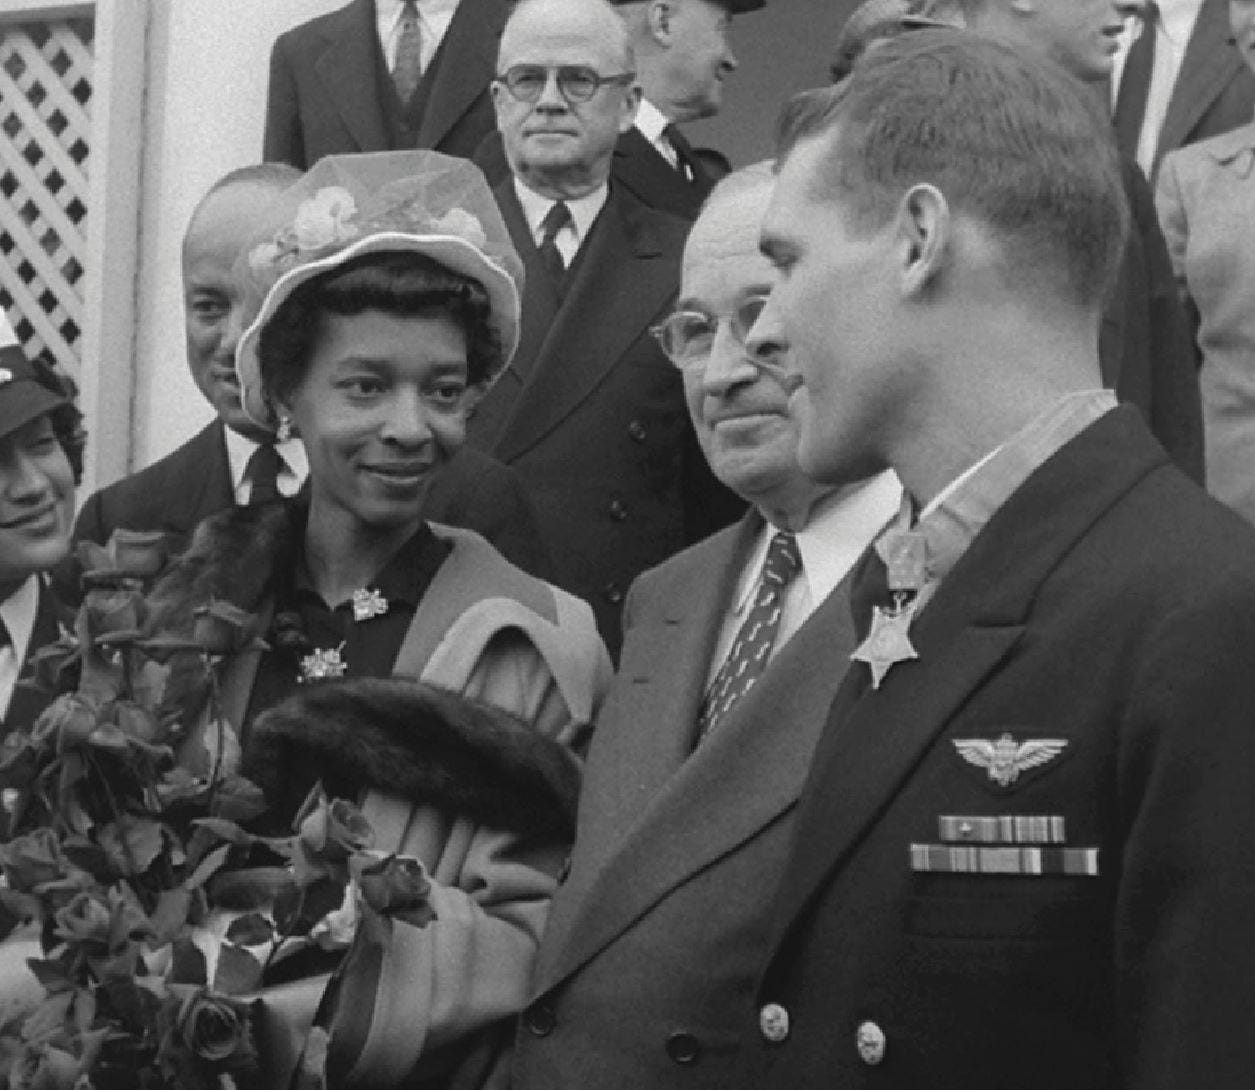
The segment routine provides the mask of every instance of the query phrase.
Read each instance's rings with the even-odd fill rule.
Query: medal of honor
[[[317,648],[312,653],[301,658],[300,662],[298,682],[302,683],[313,680],[332,679],[343,677],[348,665],[341,658],[342,645],[332,648]]]
[[[909,638],[909,627],[915,612],[914,602],[902,601],[903,595],[899,595],[893,606],[889,608],[875,606],[870,630],[867,637],[851,656],[852,660],[866,663],[871,671],[873,688],[878,689],[889,669],[897,663],[911,660],[919,657]]]
[[[377,589],[359,588],[352,593],[352,605],[354,621],[359,623],[387,614],[389,607],[388,602]]]

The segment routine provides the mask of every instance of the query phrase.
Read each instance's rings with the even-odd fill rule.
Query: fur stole
[[[187,550],[159,577],[148,595],[149,614],[147,625],[149,631],[171,631],[188,635],[194,623],[193,609],[214,600],[226,600],[247,611],[255,611],[272,584],[274,572],[290,569],[297,551],[300,519],[289,500],[244,507],[232,507],[209,517],[200,523]]]
[[[311,684],[259,717],[253,725],[241,772],[259,785],[280,813],[295,813],[311,784],[321,780],[329,794],[353,798],[369,787],[400,796],[417,805],[429,804],[489,826],[530,836],[569,839],[573,836],[580,777],[578,762],[566,747],[537,733],[526,722],[502,710],[414,680],[367,678]]]

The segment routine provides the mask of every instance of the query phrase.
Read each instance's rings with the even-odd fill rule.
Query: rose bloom
[[[184,1047],[200,1059],[213,1064],[224,1064],[234,1059],[243,1061],[252,1058],[252,1048],[248,1023],[248,1009],[246,1005],[226,997],[201,991],[187,1000],[180,1011],[178,1033]]]

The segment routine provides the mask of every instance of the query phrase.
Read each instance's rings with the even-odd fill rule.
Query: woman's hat
[[[0,312],[0,437],[6,436],[32,420],[68,402],[69,398],[53,390],[23,351],[8,320]]]
[[[272,227],[243,256],[236,270],[257,314],[241,337],[235,357],[244,410],[257,422],[272,427],[273,417],[262,388],[258,347],[262,330],[298,286],[356,258],[373,253],[409,252],[425,255],[451,271],[472,278],[484,287],[490,306],[489,323],[500,339],[504,363],[508,363],[518,344],[523,267],[483,174],[471,162],[425,150],[324,157],[279,198]]]

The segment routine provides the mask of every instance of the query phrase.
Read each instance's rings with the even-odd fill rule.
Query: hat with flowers
[[[366,254],[405,252],[423,254],[451,271],[477,281],[487,293],[490,311],[489,323],[501,341],[503,364],[509,361],[518,344],[523,268],[483,173],[470,161],[421,150],[324,157],[278,198],[269,227],[242,256],[236,270],[255,316],[242,334],[235,356],[244,410],[257,422],[272,425],[273,416],[262,389],[259,348],[262,330],[297,287]]]

